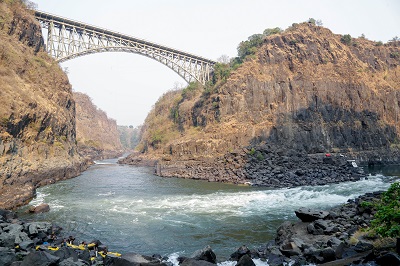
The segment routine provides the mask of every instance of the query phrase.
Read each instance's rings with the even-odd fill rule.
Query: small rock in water
[[[35,206],[33,206],[29,208],[29,212],[34,213],[42,213],[50,211],[50,208],[48,204],[44,203],[43,203],[39,205],[34,207]]]

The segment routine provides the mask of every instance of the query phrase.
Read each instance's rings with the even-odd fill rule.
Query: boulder
[[[190,258],[186,258],[186,259],[178,265],[183,266],[215,266],[215,264],[204,260],[197,260]]]
[[[64,260],[59,263],[59,266],[87,266],[88,264],[81,260],[75,260],[72,258],[67,258],[69,259]]]
[[[249,255],[246,254],[241,257],[236,265],[237,266],[255,266],[255,264]]]
[[[354,250],[359,253],[371,250],[374,248],[373,244],[371,244],[371,243],[360,240],[356,245],[355,244]]]
[[[376,258],[376,263],[379,265],[385,266],[388,265],[396,266],[400,266],[400,257],[399,255],[392,252],[390,252],[388,253],[383,255]]]
[[[14,219],[18,218],[17,217],[16,213],[13,212],[8,210],[0,209],[0,220],[7,221]]]
[[[61,247],[61,248],[52,254],[58,257],[62,260],[69,259],[67,258],[71,258],[75,261],[79,260],[78,259],[78,255],[74,250],[74,249],[67,247]]]
[[[105,260],[104,261],[104,265],[122,265],[120,266],[129,265],[136,265],[134,266],[143,265],[165,265],[160,260],[149,256],[145,256],[140,254],[134,253],[126,253],[128,254],[124,254],[120,257],[117,257],[107,256]]]
[[[231,253],[230,259],[235,261],[239,261],[242,256],[246,255],[250,255],[251,253],[251,251],[244,245],[242,246],[236,251],[232,254]]]
[[[35,207],[33,206],[29,208],[29,212],[34,213],[42,213],[50,211],[50,208],[48,204],[44,203],[41,204]]]
[[[2,247],[0,247],[0,265],[9,265],[16,260],[15,253],[14,251],[8,248]]]
[[[21,266],[44,266],[53,265],[57,264],[60,260],[61,259],[48,253],[44,251],[35,251],[37,252],[32,252],[24,258],[21,264]]]
[[[33,223],[29,223],[25,224],[25,230],[29,235],[30,236],[34,236],[38,234],[39,232],[50,233],[51,228],[51,224],[50,223],[42,222],[31,222]]]
[[[329,212],[320,210],[314,210],[302,207],[302,208],[299,209],[295,211],[296,216],[303,222],[311,222],[315,221],[319,219],[324,219],[328,217],[329,216]]]
[[[20,232],[16,234],[15,237],[14,243],[17,244],[19,244],[26,241],[30,241],[30,239],[26,233],[24,232]]]
[[[302,253],[299,247],[293,242],[289,242],[289,243],[282,245],[281,244],[280,250],[282,253],[284,255],[288,257],[301,255]]]
[[[214,252],[212,250],[210,246],[206,246],[206,247],[200,250],[195,251],[190,257],[191,258],[197,260],[201,260],[208,261],[208,262],[216,264],[216,256]]]
[[[335,251],[330,247],[323,249],[320,254],[320,255],[323,259],[324,262],[328,262],[333,261],[336,259]]]
[[[28,249],[30,249],[34,247],[34,243],[33,241],[29,239],[29,240],[24,241],[20,243],[19,244],[21,250],[28,251]]]

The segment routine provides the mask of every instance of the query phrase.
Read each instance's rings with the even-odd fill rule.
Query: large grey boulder
[[[61,247],[61,248],[52,254],[58,257],[62,260],[69,259],[67,258],[71,258],[75,261],[78,261],[78,255],[75,251],[74,249],[67,247]]]
[[[15,257],[15,252],[12,250],[8,248],[2,247],[0,247],[0,265],[8,266],[17,259]]]
[[[329,212],[320,210],[315,210],[303,207],[295,211],[296,216],[303,222],[311,222],[315,221],[319,219],[324,219],[328,217],[329,216]]]
[[[158,259],[148,256],[141,255],[136,253],[128,253],[126,254],[125,254],[120,257],[109,255],[105,258],[104,263],[105,266],[116,266],[114,265],[123,266],[153,266],[166,265],[163,263]]]
[[[28,241],[30,241],[31,240],[28,235],[24,232],[20,232],[16,234],[15,237],[14,243],[18,245],[23,242]]]
[[[87,266],[88,264],[81,260],[76,260],[76,262],[73,258],[69,258],[65,260],[64,260],[59,263],[59,266]]]
[[[249,255],[245,254],[247,255],[245,255],[241,257],[236,265],[237,266],[255,266],[255,264]]]
[[[196,260],[191,258],[187,258],[182,262],[178,265],[183,266],[215,266],[215,264],[204,260]]]
[[[206,246],[206,247],[200,250],[195,251],[191,256],[190,258],[197,260],[201,260],[208,261],[208,262],[216,264],[217,259],[215,254],[212,250],[210,246]]]
[[[57,264],[60,260],[60,258],[43,251],[35,251],[37,252],[32,252],[24,258],[24,259],[21,264],[21,266],[48,266]]]
[[[230,260],[239,261],[242,256],[246,255],[250,255],[251,253],[251,251],[244,245],[242,246],[235,251],[235,252],[231,254],[230,259]]]
[[[29,223],[25,224],[25,230],[29,235],[30,236],[34,236],[38,234],[40,232],[42,232],[46,234],[50,234],[51,232],[52,224],[47,222],[31,222],[33,223]]]

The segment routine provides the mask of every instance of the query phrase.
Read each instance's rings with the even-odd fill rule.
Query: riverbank
[[[381,196],[381,191],[363,195],[354,199],[350,199],[347,203],[325,211],[302,208],[296,211],[296,215],[302,220],[298,222],[285,222],[278,227],[275,239],[262,245],[257,249],[251,250],[244,246],[232,254],[230,258],[233,266],[236,260],[238,265],[254,265],[252,260],[267,261],[269,266],[281,265],[290,261],[294,261],[299,265],[304,265],[330,263],[325,265],[340,265],[354,263],[365,263],[373,261],[379,265],[398,265],[400,258],[394,251],[396,244],[395,239],[382,239],[362,230],[368,227],[375,211],[361,202],[373,202]],[[212,265],[220,261],[210,247],[199,250],[190,256],[175,258],[162,257],[158,255],[149,256],[132,253],[120,254],[111,250],[99,240],[78,239],[73,241],[71,246],[64,243],[70,237],[59,227],[46,222],[29,222],[18,219],[14,212],[0,210],[0,259],[1,265],[53,265],[119,265],[136,265],[140,263],[155,265],[169,265],[173,262],[182,265]],[[86,245],[80,245],[84,240]],[[106,250],[109,255],[104,255]]]
[[[221,157],[215,158],[194,158],[182,160],[172,158],[165,156],[159,159],[136,153],[129,156],[119,161],[118,163],[141,166],[154,166],[154,171],[158,176],[167,177],[177,177],[189,179],[195,179],[206,180],[212,182],[222,182],[238,184],[248,184],[254,186],[277,188],[297,187],[307,185],[313,186],[318,185],[359,180],[365,176],[362,168],[358,167],[357,163],[369,164],[362,155],[363,154],[343,153],[330,153],[308,154],[304,152],[287,150],[269,145],[263,145],[256,148],[244,148],[229,153]],[[380,160],[381,165],[384,165],[386,161]],[[376,164],[379,158],[383,158],[376,155]]]

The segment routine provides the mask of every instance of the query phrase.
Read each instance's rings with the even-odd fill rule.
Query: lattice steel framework
[[[135,53],[149,57],[165,65],[174,71],[183,78],[186,82],[198,81],[204,85],[210,78],[215,62],[211,60],[154,43],[90,25],[40,11],[35,11],[35,16],[41,24],[42,28],[47,29],[47,44],[46,49],[49,54],[59,62],[61,62],[81,56],[94,53],[105,52],[124,52]]]

